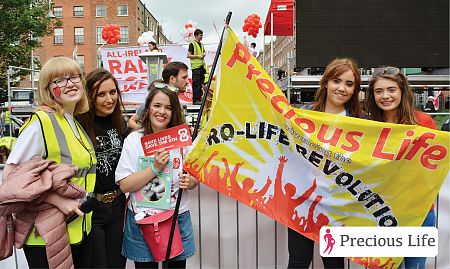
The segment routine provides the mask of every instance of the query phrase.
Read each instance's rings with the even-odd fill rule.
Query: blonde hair
[[[39,85],[37,93],[37,101],[40,106],[45,106],[49,107],[53,109],[60,115],[64,115],[64,110],[62,106],[57,102],[54,99],[50,89],[50,85],[53,80],[57,78],[64,77],[70,75],[78,74],[82,74],[80,66],[73,60],[69,58],[65,57],[55,57],[48,60],[43,66],[40,72],[39,81]],[[80,114],[89,111],[89,103],[86,91],[85,90],[85,84],[83,76],[81,82],[82,86],[83,94],[82,98],[78,101],[75,107],[74,115]]]

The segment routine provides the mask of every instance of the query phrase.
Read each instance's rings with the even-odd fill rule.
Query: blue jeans
[[[402,264],[406,265],[405,266],[405,269],[425,269],[426,261],[426,257],[405,257]],[[434,227],[435,225],[435,214],[434,209],[428,212],[428,214],[422,225],[422,227]]]
[[[141,233],[140,229],[134,218],[133,212],[129,209],[127,209],[126,219],[125,223],[123,244],[122,247],[122,255],[133,261],[142,262],[150,262],[154,260],[149,248],[144,238]],[[179,227],[184,251],[179,255],[173,258],[172,260],[185,260],[195,254],[195,243],[193,230],[189,211],[187,211],[178,215],[178,223]]]

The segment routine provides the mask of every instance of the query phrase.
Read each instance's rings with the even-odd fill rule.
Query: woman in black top
[[[126,260],[121,254],[123,235],[123,229],[125,201],[125,195],[120,192],[119,186],[115,184],[115,172],[121,153],[124,140],[130,131],[123,116],[121,108],[122,102],[117,80],[113,76],[110,72],[103,69],[97,69],[86,75],[86,88],[89,98],[90,110],[77,118],[90,137],[93,142],[97,157],[96,180],[94,195],[98,201],[93,213],[91,236],[94,243],[93,250],[96,254],[91,267],[96,268],[125,268]]]

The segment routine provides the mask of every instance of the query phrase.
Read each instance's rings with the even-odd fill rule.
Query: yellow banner
[[[205,184],[252,207],[312,239],[318,242],[319,230],[323,225],[336,226],[421,226],[435,199],[444,180],[449,174],[449,133],[429,129],[417,126],[390,124],[294,108],[256,60],[239,41],[232,30],[228,29],[222,53],[218,86],[214,94],[214,100],[210,118],[196,140],[185,164],[186,170]],[[358,263],[371,268],[397,268],[403,258],[350,258]]]

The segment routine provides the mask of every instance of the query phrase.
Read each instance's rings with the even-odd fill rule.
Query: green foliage
[[[46,18],[48,10],[48,1],[36,0],[1,0],[0,5],[0,91],[7,90],[7,70],[9,65],[19,67],[30,68],[31,64],[31,51],[36,48],[42,46],[39,38],[51,34],[53,23],[50,18]],[[14,75],[21,76],[27,75],[27,71],[18,71]],[[16,79],[15,84],[19,83]]]

